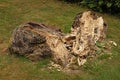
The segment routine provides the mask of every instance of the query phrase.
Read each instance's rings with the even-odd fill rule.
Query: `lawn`
[[[27,59],[23,57],[17,57],[13,55],[9,55],[9,53],[3,51],[9,46],[10,42],[10,39],[12,35],[12,31],[19,25],[26,22],[31,21],[42,23],[53,26],[59,26],[65,33],[69,32],[71,26],[74,18],[77,13],[82,12],[88,10],[88,9],[78,6],[74,4],[71,4],[56,0],[0,0],[0,80],[120,80],[120,75],[119,77],[120,71],[120,19],[117,17],[109,14],[97,13],[102,16],[103,16],[105,21],[108,25],[107,36],[108,39],[113,40],[118,44],[118,46],[112,48],[112,55],[109,56],[107,55],[100,56],[98,59],[89,60],[84,66],[80,67],[80,71],[77,73],[69,73],[61,72],[54,70],[47,70],[43,68],[46,67],[46,64],[49,63],[49,60],[40,61],[36,62],[32,62]]]

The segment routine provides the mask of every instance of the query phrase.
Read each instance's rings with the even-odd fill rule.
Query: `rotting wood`
[[[65,68],[65,67],[69,67],[77,63],[80,67],[82,65],[86,62],[86,58],[89,56],[93,55],[95,52],[96,45],[95,45],[97,41],[101,41],[104,40],[107,27],[102,17],[97,16],[96,14],[90,11],[88,11],[86,12],[77,14],[74,20],[73,24],[71,28],[71,32],[67,34],[63,33],[59,28],[57,29],[50,28],[50,27],[43,24],[40,24],[32,22],[27,23],[19,26],[14,30],[12,38],[12,43],[10,47],[10,52],[12,53],[16,53],[16,54],[25,56],[30,59],[34,61],[42,59],[47,57],[51,57],[54,63],[58,64]]]

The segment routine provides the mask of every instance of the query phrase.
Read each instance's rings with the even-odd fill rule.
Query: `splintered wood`
[[[34,61],[49,57],[51,57],[54,63],[58,64],[65,68],[65,67],[69,67],[72,65],[76,64],[80,66],[84,64],[86,61],[87,57],[91,56],[91,55],[95,54],[95,50],[96,45],[95,45],[97,41],[101,41],[105,38],[105,34],[107,26],[106,25],[102,17],[97,16],[96,14],[90,11],[88,11],[86,12],[77,14],[74,20],[73,24],[71,28],[71,32],[67,34],[62,33],[60,29],[58,28],[54,28],[54,29],[49,26],[43,25],[45,24],[40,24],[32,22],[27,23],[23,25],[21,25],[14,30],[12,38],[12,43],[10,47],[10,52],[12,53],[16,53],[16,54],[25,56],[30,59]]]

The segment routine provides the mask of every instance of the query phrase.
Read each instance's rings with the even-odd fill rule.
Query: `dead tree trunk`
[[[43,24],[39,24],[31,22],[21,25],[14,30],[12,38],[12,44],[10,47],[10,52],[12,53],[16,53],[16,54],[25,56],[30,59],[35,61],[46,57],[52,57],[53,61],[58,64],[62,65],[64,67],[70,66],[72,64],[78,63],[78,65],[83,65],[86,61],[87,56],[88,56],[92,55],[95,51],[95,43],[104,39],[105,37],[106,25],[104,22],[103,18],[98,16],[94,13],[90,11],[87,12],[81,13],[79,13],[75,18],[73,24],[71,28],[71,33],[67,34],[62,33],[60,30],[61,29],[54,29],[48,26],[46,26]]]

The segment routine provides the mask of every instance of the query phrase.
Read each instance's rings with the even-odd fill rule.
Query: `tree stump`
[[[73,24],[71,28],[71,32],[67,34],[63,33],[59,28],[52,28],[43,24],[33,23],[35,22],[29,22],[25,24],[19,26],[14,30],[12,38],[12,43],[10,47],[10,53],[14,53],[16,54],[25,56],[31,60],[35,61],[49,57],[51,57],[54,62],[64,67],[67,67],[73,64],[79,63],[78,64],[79,66],[84,64],[86,62],[86,58],[91,55],[94,54],[95,50],[96,42],[104,40],[105,36],[106,29],[107,27],[102,17],[97,16],[96,14],[90,11],[88,11],[86,12],[77,14],[74,20]]]

